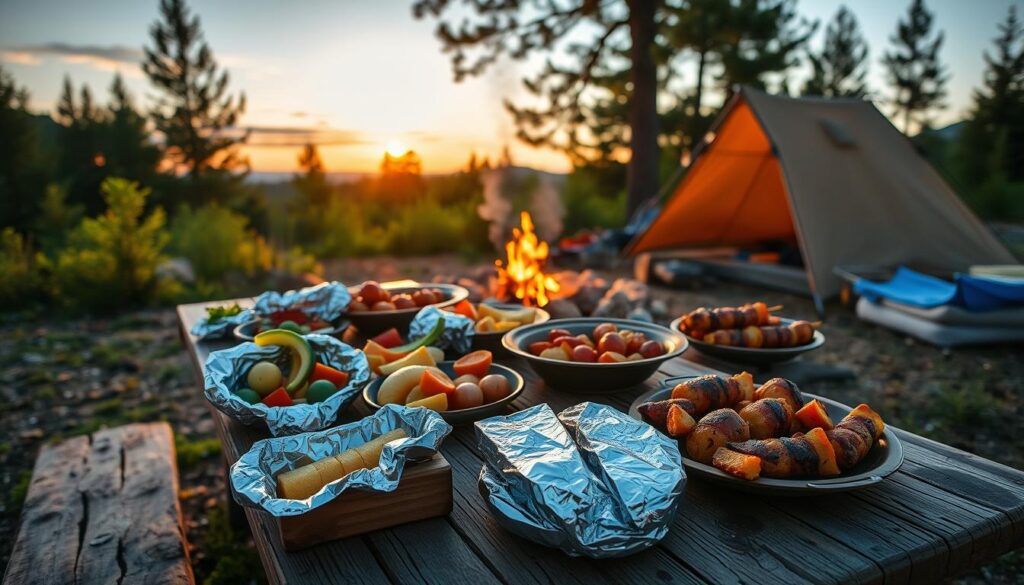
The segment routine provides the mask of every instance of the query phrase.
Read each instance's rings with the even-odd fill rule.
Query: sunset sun
[[[408,149],[399,141],[395,140],[390,140],[386,145],[385,149],[387,153],[393,157],[398,157],[403,155],[407,153]]]

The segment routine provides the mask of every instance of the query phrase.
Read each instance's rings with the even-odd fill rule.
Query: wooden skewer
[[[783,307],[783,305],[776,305],[771,307],[767,307],[767,312],[775,312],[781,310]]]
[[[820,327],[823,323],[821,320],[813,322],[810,323],[813,328],[816,329],[820,328]]]

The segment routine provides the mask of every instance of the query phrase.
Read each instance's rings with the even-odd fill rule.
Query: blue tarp
[[[994,277],[982,277],[959,274],[955,275],[955,282],[950,282],[914,271],[901,266],[888,282],[875,282],[860,278],[853,284],[855,293],[875,301],[883,299],[922,308],[930,308],[945,305],[957,306],[970,311],[983,311],[1024,306],[1024,281]]]

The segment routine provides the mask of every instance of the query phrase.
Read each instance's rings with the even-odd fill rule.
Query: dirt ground
[[[0,531],[0,567],[6,567],[36,453],[42,444],[100,428],[135,421],[168,420],[174,429],[181,473],[181,496],[195,571],[199,583],[241,583],[261,581],[260,566],[247,534],[232,530],[224,512],[226,485],[211,418],[179,338],[173,309],[134,311],[112,319],[53,320],[8,315],[0,316],[0,392],[5,404],[0,415]],[[1020,424],[1024,391],[1024,346],[944,351],[861,322],[837,306],[831,306],[822,328],[828,343],[808,359],[850,370],[856,376],[847,380],[814,383],[808,390],[847,403],[865,401],[879,409],[887,422],[1019,469],[1024,469],[1024,425]],[[684,291],[654,288],[653,295],[666,301],[673,316],[700,305],[733,305],[754,300],[783,305],[785,316],[816,318],[809,300],[728,283],[720,283],[702,290]],[[471,273],[471,269],[454,257],[331,262],[327,266],[327,276],[354,283],[371,277],[381,280],[403,278],[428,280],[435,274]],[[1024,583],[1024,554],[1019,550],[955,580],[959,583]],[[626,271],[609,271],[607,277],[626,276]]]

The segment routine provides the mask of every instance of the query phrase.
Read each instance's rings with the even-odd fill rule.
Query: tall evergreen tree
[[[23,230],[29,227],[38,207],[38,203],[46,180],[47,171],[40,146],[37,128],[32,116],[27,110],[29,95],[26,88],[18,86],[13,77],[0,66],[0,205],[0,226],[11,226]]]
[[[87,213],[93,215],[102,211],[105,205],[98,188],[106,175],[106,158],[102,144],[107,122],[107,113],[94,106],[91,92],[86,84],[81,87],[77,100],[73,84],[69,77],[65,77],[62,92],[58,100],[56,120],[60,125],[58,176],[66,183],[68,202],[84,206]]]
[[[577,0],[539,3],[517,0],[494,2],[479,0],[418,0],[414,5],[414,16],[443,18],[448,15],[458,22],[457,28],[442,20],[436,30],[445,51],[451,54],[456,81],[480,74],[504,55],[521,60],[567,45],[567,59],[548,58],[545,66],[537,75],[524,80],[524,85],[540,105],[535,107],[505,103],[517,126],[519,138],[532,144],[553,146],[577,156],[602,141],[591,134],[593,112],[590,108],[595,79],[612,75],[626,75],[629,83],[623,85],[628,107],[629,171],[627,181],[629,212],[658,191],[659,127],[657,106],[658,86],[658,66],[655,51],[658,23],[665,0],[623,0],[603,3],[597,0]],[[592,43],[571,42],[566,39],[589,30],[593,32]],[[457,3],[463,6],[449,12]]]
[[[975,184],[984,180],[991,173],[1002,173],[1010,181],[1024,181],[1024,28],[1017,16],[1015,7],[1011,6],[1005,21],[999,25],[1000,34],[995,40],[994,54],[987,51],[983,55],[986,63],[983,86],[975,91],[969,119],[961,137],[958,159],[967,184]]]
[[[323,164],[316,145],[308,143],[303,148],[298,157],[299,168],[302,172],[294,176],[293,183],[301,195],[305,205],[314,209],[322,209],[328,205],[331,192],[331,187],[326,178]]]
[[[824,45],[820,53],[808,52],[813,73],[804,86],[802,94],[834,97],[864,97],[868,91],[866,81],[868,70],[868,46],[860,31],[859,25],[853,13],[844,6],[841,6],[825,31]]]
[[[247,163],[238,153],[238,145],[246,140],[230,133],[245,108],[245,94],[241,94],[236,98],[228,93],[229,74],[220,68],[203,36],[199,17],[192,14],[183,0],[160,0],[161,19],[153,24],[150,31],[152,46],[146,47],[143,69],[151,81],[161,92],[151,113],[157,129],[165,135],[166,155],[186,170],[194,180],[210,174],[229,173],[246,167]]]
[[[781,75],[799,62],[799,50],[813,34],[817,27],[817,21],[810,22],[798,15],[795,8],[795,0],[735,0],[729,4],[731,8],[726,25],[731,37],[720,49],[721,72],[716,78],[721,88],[729,97],[737,85],[750,85],[761,88],[767,87],[770,74]]]
[[[944,39],[944,33],[940,30],[933,35],[934,17],[922,0],[912,0],[906,19],[898,22],[896,34],[889,38],[894,47],[883,56],[883,62],[887,69],[889,81],[894,89],[893,103],[895,116],[902,117],[904,133],[909,133],[913,124],[927,124],[927,114],[931,109],[943,107],[947,92],[945,87],[949,77],[945,67],[940,62],[939,55]]]
[[[137,110],[119,72],[111,83],[108,107],[108,119],[103,140],[103,150],[109,175],[122,177],[149,184],[161,158],[160,148],[151,141],[146,125],[146,119]]]

